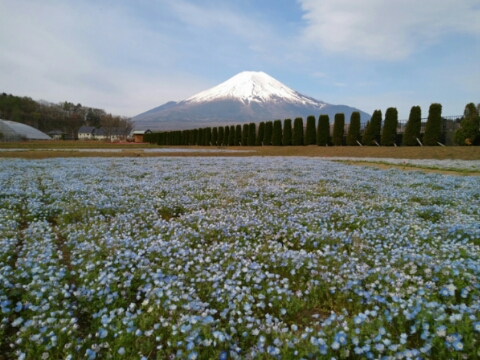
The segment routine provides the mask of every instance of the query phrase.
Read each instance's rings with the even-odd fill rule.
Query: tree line
[[[78,129],[83,125],[92,126],[97,128],[104,127],[109,129],[113,127],[126,127],[132,129],[131,120],[127,117],[109,114],[104,110],[83,106],[79,103],[76,104],[66,101],[62,103],[53,103],[41,100],[36,101],[29,97],[21,97],[10,94],[2,93],[0,96],[0,119],[13,121],[25,124],[33,127],[45,133],[55,130],[61,131],[73,138],[77,136]]]
[[[397,134],[398,124],[398,110],[392,107],[386,109],[384,121],[381,110],[375,110],[362,133],[360,112],[352,112],[346,132],[345,115],[341,113],[335,113],[332,132],[329,115],[320,115],[317,121],[313,115],[306,118],[306,127],[302,117],[294,118],[293,125],[290,119],[261,122],[257,126],[254,122],[248,124],[200,128],[191,130],[156,132],[145,135],[144,141],[161,145],[235,146],[257,146],[261,145],[284,146],[295,145],[340,146],[344,145],[353,146],[416,146],[420,145],[435,146],[440,144],[442,133],[442,104],[435,103],[430,106],[424,132],[422,134],[422,120],[421,109],[418,105],[411,108],[410,115],[403,134]],[[480,135],[479,128],[480,124],[479,111],[473,104],[467,104],[460,129],[455,132],[454,141],[460,145],[480,145]]]

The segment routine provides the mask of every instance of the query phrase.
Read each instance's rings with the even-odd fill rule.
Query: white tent
[[[13,141],[25,139],[30,140],[51,140],[51,137],[44,133],[30,126],[20,123],[12,121],[0,119],[0,141]]]

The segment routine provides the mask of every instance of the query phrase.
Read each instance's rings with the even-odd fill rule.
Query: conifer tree
[[[228,141],[228,145],[233,146],[235,145],[235,126],[233,125],[230,126]]]
[[[212,132],[211,127],[207,127],[205,130],[205,144],[206,146],[210,146],[211,142]]]
[[[218,133],[218,128],[216,127],[215,126],[212,130],[212,137],[211,139],[212,145],[216,146],[217,145]]]
[[[224,144],[224,128],[225,127],[221,126],[219,127],[218,128],[217,141],[217,145],[219,146],[223,146]]]
[[[239,146],[241,141],[242,141],[242,127],[239,123],[237,126],[236,124],[235,135],[235,146]]]
[[[347,145],[350,146],[356,146],[358,145],[357,141],[360,141],[360,129],[361,123],[360,112],[352,112],[349,125],[347,139]]]
[[[342,113],[337,113],[334,118],[334,122],[333,137],[332,141],[335,146],[340,146],[343,144],[343,140],[345,123],[345,115]]]
[[[292,123],[291,119],[285,119],[284,122],[283,130],[282,143],[284,146],[291,145],[292,145]]]
[[[228,144],[230,128],[229,126],[225,126],[224,129],[224,138],[223,142],[226,147]]]
[[[273,125],[273,122],[271,121],[267,121],[265,124],[265,130],[263,140],[264,145],[267,146],[272,144]]]
[[[198,129],[194,129],[192,132],[192,145],[198,145]]]
[[[315,125],[316,120],[314,116],[311,115],[307,117],[307,122],[305,134],[305,145],[311,145],[316,144],[316,123]]]
[[[258,146],[262,145],[262,143],[264,139],[265,126],[265,122],[260,122],[259,124],[257,137],[256,138],[256,145]]]
[[[369,146],[376,146],[375,142],[379,143],[380,139],[381,128],[382,120],[382,114],[381,110],[375,110],[372,116],[365,129],[362,141],[363,144]]]
[[[275,120],[273,124],[272,141],[272,145],[275,146],[281,146],[282,144],[282,124],[281,120]]]
[[[394,146],[396,138],[397,133],[398,119],[398,112],[396,108],[391,107],[387,109],[385,116],[385,120],[384,125],[382,131],[381,141],[381,145],[386,146]]]
[[[300,116],[294,119],[294,124],[292,138],[292,145],[298,146],[303,144],[304,137],[303,120]]]
[[[242,146],[247,146],[248,144],[249,126],[248,124],[244,124],[243,126],[242,133]]]
[[[197,132],[197,139],[196,141],[198,146],[202,146],[203,144],[203,129],[201,128],[199,128]]]
[[[330,126],[329,115],[325,114],[319,116],[317,131],[317,145],[322,146],[328,145],[330,142]]]
[[[417,140],[420,136],[421,126],[421,110],[420,106],[413,106],[411,109],[408,121],[405,128],[402,141],[402,145],[407,146],[415,146],[419,145]]]
[[[432,103],[429,109],[429,115],[426,123],[425,132],[423,138],[423,144],[429,146],[436,146],[440,140],[441,135],[442,121],[442,116],[441,118],[442,110],[442,105],[438,103]]]
[[[459,145],[480,145],[480,121],[479,110],[475,107],[474,103],[470,103],[465,106],[463,121],[462,119],[461,123],[461,127],[455,131],[454,136],[454,142]]]
[[[249,123],[248,140],[248,146],[255,146],[256,144],[256,124],[252,122],[253,123]]]

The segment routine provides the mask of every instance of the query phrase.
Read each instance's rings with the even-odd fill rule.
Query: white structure
[[[51,140],[51,138],[46,134],[28,125],[12,121],[6,120],[0,120],[0,141],[10,141],[33,140]]]
[[[92,140],[96,137],[94,137],[95,127],[91,126],[82,126],[78,131],[78,136],[79,140]]]

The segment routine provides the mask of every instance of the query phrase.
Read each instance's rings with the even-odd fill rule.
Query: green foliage
[[[265,122],[260,122],[259,124],[257,137],[256,138],[256,145],[258,146],[262,145],[263,139],[264,141],[265,126]]]
[[[241,140],[242,146],[247,146],[248,144],[249,126],[248,124],[244,124],[243,126],[242,133],[242,142]]]
[[[380,139],[382,120],[382,114],[381,110],[375,110],[370,120],[367,124],[362,140],[362,144],[369,146],[376,146],[376,142],[379,143]]]
[[[205,144],[206,146],[210,146],[211,145],[212,131],[211,127],[207,127],[205,130]]]
[[[236,125],[235,132],[235,136],[234,140],[235,146],[239,146],[241,141],[242,141],[242,126],[240,125]]]
[[[73,137],[82,125],[88,125],[90,120],[93,126],[100,126],[100,116],[106,112],[99,109],[90,109],[79,104],[75,105],[69,102],[58,103],[38,102],[29,97],[21,97],[9,94],[3,93],[0,96],[0,119],[16,121],[33,127],[43,132],[48,132],[54,130],[60,130]]]
[[[224,129],[224,142],[223,140],[224,145],[228,145],[229,138],[230,128],[229,126],[225,126]]]
[[[265,130],[263,140],[263,142],[265,146],[273,144],[272,143],[273,126],[273,122],[271,121],[267,121],[265,125]],[[281,124],[280,122],[280,126],[281,128]],[[280,132],[281,134],[281,129]]]
[[[480,145],[480,118],[478,110],[472,102],[466,105],[464,113],[464,117],[461,123],[461,127],[457,129],[454,135],[454,142],[462,146],[467,145]]]
[[[360,133],[361,121],[360,112],[352,112],[350,120],[346,142],[348,146],[358,146],[357,140],[358,141],[360,141]]]
[[[420,136],[421,126],[421,110],[420,106],[413,106],[411,109],[408,121],[406,125],[405,131],[403,136],[402,145],[407,146],[418,146],[419,144],[417,140]]]
[[[204,136],[203,131],[204,133],[203,128],[199,128],[197,134],[197,138],[196,142],[198,146],[202,146],[203,144],[203,134]],[[167,146],[168,144],[168,139],[167,141]]]
[[[235,145],[235,127],[236,126],[232,125],[230,127],[228,139],[228,145],[233,146]]]
[[[334,122],[333,135],[332,141],[335,146],[340,146],[343,144],[343,140],[345,123],[345,115],[342,113],[339,113],[335,114]]]
[[[292,145],[292,123],[291,119],[285,119],[284,121],[283,132],[282,143],[285,147],[287,145]]]
[[[394,146],[397,132],[398,120],[398,112],[396,108],[391,107],[386,110],[384,126],[383,125],[381,140],[381,145],[386,146]]]
[[[305,145],[312,145],[316,144],[316,121],[315,116],[311,115],[307,117],[307,122],[305,134]]]
[[[272,143],[273,146],[281,146],[282,144],[282,124],[281,120],[275,120],[273,124]]]
[[[218,128],[217,141],[217,145],[219,146],[223,146],[224,144],[224,134],[225,136],[224,128],[225,127],[221,126],[219,127]]]
[[[423,144],[429,146],[436,146],[439,141],[441,136],[442,118],[441,116],[442,112],[442,105],[438,103],[434,103],[430,105],[429,111],[429,115],[427,120],[425,129],[425,133],[423,137]]]
[[[329,116],[325,114],[321,115],[320,116],[318,122],[316,141],[317,139],[317,145],[322,146],[328,145],[330,142],[330,125]]]
[[[199,131],[198,129],[194,129],[192,132],[192,136],[191,141],[192,145],[198,145],[198,135]]]
[[[294,125],[292,139],[292,145],[298,146],[304,144],[304,137],[303,120],[301,117],[297,117],[294,121]]]
[[[252,122],[253,123],[249,123],[249,125],[248,130],[249,128],[248,135],[248,146],[255,146],[256,144],[256,124]]]
[[[213,146],[217,145],[218,133],[218,128],[216,127],[215,126],[212,130],[212,136],[211,141]]]

